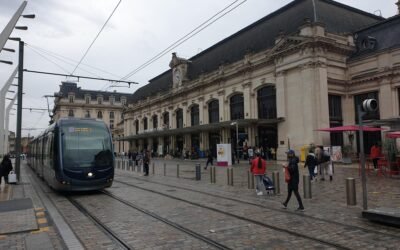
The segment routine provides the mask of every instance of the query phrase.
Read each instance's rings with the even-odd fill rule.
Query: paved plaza
[[[205,161],[153,159],[150,165],[150,176],[144,176],[140,168],[133,168],[127,163],[117,163],[116,175],[114,185],[103,193],[99,192],[66,194],[53,193],[25,164],[22,170],[22,183],[18,185],[1,186],[1,200],[4,204],[8,199],[8,207],[14,203],[16,211],[0,210],[0,249],[7,249],[165,249],[343,249],[399,249],[400,243],[399,235],[400,229],[371,222],[362,218],[362,200],[360,179],[357,165],[335,165],[334,180],[312,182],[312,199],[303,199],[306,210],[302,212],[295,211],[297,204],[293,196],[286,211],[280,203],[286,198],[286,185],[283,180],[281,162],[267,162],[267,173],[270,177],[275,170],[280,172],[280,193],[257,196],[254,190],[248,188],[248,165],[245,161],[233,166],[233,186],[227,186],[227,167],[216,167],[216,183],[210,183],[210,168],[204,169]],[[368,204],[370,208],[385,207],[400,209],[400,194],[399,179],[394,177],[378,176],[373,172],[368,178]],[[346,202],[345,181],[349,177],[356,178],[357,206],[348,206]],[[199,162],[201,166],[201,180],[196,180],[195,167]],[[111,238],[107,230],[114,232],[123,243],[117,242]],[[66,226],[61,226],[57,223],[61,217],[64,221]],[[302,177],[300,180],[300,193],[303,197]],[[301,165],[301,175],[308,173]],[[79,203],[82,208],[76,207],[73,203]],[[41,240],[49,243],[40,245]],[[47,205],[46,199],[50,201],[51,206]],[[87,211],[91,215],[84,214],[83,210]],[[69,229],[73,234],[67,235]]]

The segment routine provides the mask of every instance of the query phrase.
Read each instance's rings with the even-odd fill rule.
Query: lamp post
[[[237,163],[239,163],[239,143],[238,128],[238,121],[233,122],[230,124],[233,125],[231,126],[236,125],[236,149],[237,159]]]

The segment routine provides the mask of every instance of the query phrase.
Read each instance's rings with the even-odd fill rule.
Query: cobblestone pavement
[[[0,224],[3,232],[11,232],[6,234],[0,234],[0,249],[29,249],[31,243],[35,241],[34,239],[40,235],[40,237],[45,236],[44,238],[48,240],[47,242],[41,244],[41,249],[66,249],[66,248],[58,232],[44,206],[33,187],[27,175],[26,165],[22,164],[21,173],[21,182],[17,185],[9,185],[5,186],[4,181],[1,186],[0,200],[11,200],[25,198],[30,198],[33,203],[33,209],[7,212],[7,219],[2,219],[0,213]],[[32,219],[36,221],[33,225]],[[22,231],[17,229],[25,229]]]
[[[247,201],[255,202],[273,210],[267,212],[265,208],[258,212],[263,215],[267,221],[274,219],[271,223],[283,226],[289,224],[291,228],[300,231],[306,231],[316,237],[334,240],[352,248],[358,248],[379,247],[397,249],[400,244],[398,237],[400,230],[395,228],[374,224],[361,218],[361,210],[359,206],[351,207],[346,206],[346,200],[344,186],[346,177],[354,177],[358,179],[358,169],[341,166],[336,166],[334,180],[331,182],[327,181],[313,183],[313,199],[305,201],[307,211],[298,219],[299,215],[293,216],[287,213],[280,212],[280,201],[284,199],[283,195],[279,196],[267,195],[260,197],[256,197],[253,190],[247,190],[247,182],[246,165],[234,168],[236,187],[223,186],[226,176],[223,172],[226,170],[222,168],[216,169],[222,173],[217,174],[217,185],[208,183],[207,173],[203,173],[203,181],[197,182],[169,177],[160,176],[142,177],[151,182],[155,182],[194,189],[230,197],[238,197]],[[400,192],[398,184],[399,180],[383,177],[369,176],[368,180],[370,193],[374,194],[381,193],[382,195],[369,201],[371,207],[385,205],[398,206],[397,196]],[[238,213],[245,216],[251,211],[249,206],[242,207],[230,204],[232,200],[225,204],[219,204],[214,201],[206,200],[210,197],[198,197],[198,194],[194,195],[187,192],[169,192],[169,195],[182,195],[187,199],[203,202],[210,205],[218,205],[226,210],[232,209],[232,213]],[[139,186],[167,193],[165,190],[173,188],[143,181]],[[134,180],[130,176],[137,176],[137,172],[118,171],[118,175],[122,174],[126,176],[125,180],[130,181]],[[194,162],[179,162],[181,169],[189,168],[193,169]],[[278,165],[269,163],[269,172],[282,169]],[[155,161],[156,174],[158,169],[163,168],[163,162]],[[285,185],[281,181],[281,190],[283,194],[286,190]],[[169,161],[166,166],[171,165],[170,170],[177,163]],[[358,195],[359,204],[361,204],[361,195]],[[166,173],[175,173],[176,169]],[[358,191],[362,190],[358,184]]]

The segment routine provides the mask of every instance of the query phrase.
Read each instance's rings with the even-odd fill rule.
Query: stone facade
[[[56,121],[63,117],[94,118],[103,120],[111,130],[113,136],[114,152],[127,152],[129,146],[127,142],[116,141],[120,138],[124,136],[124,130],[117,129],[117,125],[123,121],[123,111],[127,106],[128,100],[131,95],[130,93],[123,93],[87,90],[79,88],[76,83],[70,82],[62,82],[59,93],[55,93],[55,103],[53,111],[53,120]]]
[[[298,23],[294,32],[281,32],[275,34],[273,44],[262,49],[244,50],[237,60],[231,60],[235,55],[226,54],[218,56],[218,50],[228,49],[232,54],[237,53],[231,48],[233,43],[257,29],[259,33],[251,34],[256,41],[266,30],[259,30],[283,17],[312,2],[305,0],[294,2],[228,38],[189,60],[179,58],[174,52],[170,65],[170,70],[151,80],[149,84],[133,94],[133,102],[125,113],[124,140],[129,141],[131,151],[147,149],[161,155],[169,153],[179,156],[185,151],[193,152],[197,156],[203,156],[205,151],[211,150],[215,154],[215,143],[232,143],[234,152],[238,143],[240,152],[244,145],[277,149],[277,159],[284,159],[286,150],[290,147],[298,152],[302,146],[312,143],[326,145],[346,145],[350,143],[346,134],[332,134],[315,131],[320,128],[357,123],[356,114],[356,106],[366,98],[377,98],[380,106],[379,112],[369,115],[363,119],[378,119],[399,116],[400,58],[399,40],[392,39],[395,43],[388,45],[387,34],[381,34],[389,27],[394,39],[399,36],[400,25],[398,16],[386,20],[335,2],[316,1],[316,13],[322,12],[324,7],[328,14],[333,16],[345,13],[335,21],[327,19],[306,19]],[[366,135],[366,146],[381,138],[380,133]],[[346,24],[346,16],[351,19],[351,23],[364,22],[356,28]],[[215,58],[226,60],[213,69],[211,65],[216,65]],[[238,125],[238,135],[235,126],[235,121]],[[352,142],[355,150],[356,143]]]

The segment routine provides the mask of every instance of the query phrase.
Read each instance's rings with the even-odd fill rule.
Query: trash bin
[[[309,146],[307,145],[305,145],[301,147],[300,150],[300,160],[301,162],[305,162],[309,149]]]

